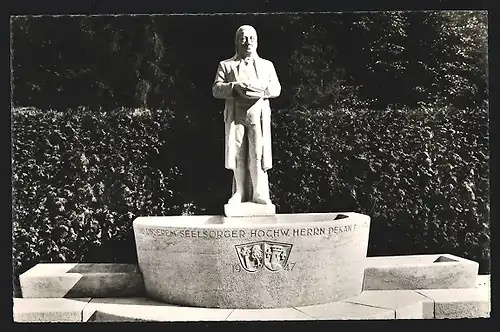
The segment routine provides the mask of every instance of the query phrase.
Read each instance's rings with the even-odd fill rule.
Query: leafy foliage
[[[32,109],[19,109],[14,112],[13,131],[13,207],[14,267],[19,268],[38,261],[97,261],[134,260],[135,251],[131,230],[131,219],[143,215],[159,215],[182,213],[183,207],[172,190],[180,176],[178,168],[171,160],[163,161],[158,159],[159,152],[170,139],[163,134],[169,130],[172,114],[168,111],[158,111],[152,112],[145,110],[94,113],[82,109],[65,112],[48,111],[42,112]]]
[[[272,198],[280,213],[303,212],[357,211],[371,215],[370,255],[407,253],[448,252],[480,261],[482,269],[489,270],[489,211],[487,111],[483,109],[458,110],[450,108],[436,109],[424,108],[417,111],[350,111],[343,109],[308,112],[300,110],[275,110],[273,117],[273,144],[275,164],[270,175]],[[230,172],[223,172],[222,154],[218,163],[212,156],[212,161],[220,170],[212,172],[205,155],[183,154],[173,148],[199,128],[188,122],[181,122],[169,111],[132,110],[126,109],[109,112],[94,112],[84,109],[62,112],[20,108],[13,112],[13,198],[13,254],[16,271],[22,271],[39,261],[135,261],[135,247],[131,226],[134,218],[143,215],[218,214],[230,189]],[[222,143],[222,130],[217,138],[206,142],[202,149],[216,152]],[[181,147],[190,146],[190,142],[183,142]]]
[[[275,165],[270,176],[274,201],[281,213],[345,211],[358,211],[372,216],[369,252],[373,255],[415,253],[448,252],[479,261],[482,269],[488,270],[490,237],[489,222],[488,113],[486,109],[423,108],[416,110],[358,111],[354,112],[344,109],[330,110],[274,112]]]

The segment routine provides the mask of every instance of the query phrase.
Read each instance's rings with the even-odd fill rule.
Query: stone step
[[[59,298],[13,298],[13,318],[15,322],[32,322],[36,323],[57,322],[82,322],[84,309],[91,299],[89,298],[75,298],[71,299]]]
[[[126,322],[149,321],[159,322],[172,321],[265,321],[269,320],[278,321],[299,320],[303,321],[325,319],[395,319],[394,311],[350,303],[339,302],[321,306],[291,308],[261,309],[225,309],[185,307],[169,305],[146,298],[111,298],[109,299],[92,299],[83,311],[83,320],[91,322]]]
[[[108,297],[115,297],[144,296],[145,293],[141,274],[137,265],[133,264],[81,263],[40,263],[24,273],[19,278],[21,292],[23,298],[76,298],[89,297],[93,298]]]
[[[185,307],[167,304],[143,297],[117,298],[76,298],[72,299],[54,298],[36,298],[14,299],[14,321],[19,322],[126,322],[149,321],[157,322],[170,321],[220,321],[231,320],[235,321],[288,320],[350,320],[383,319],[432,319],[485,318],[491,316],[490,291],[488,287],[481,286],[473,289],[405,290],[388,290],[366,291],[357,296],[344,301],[312,306],[274,309],[220,309]]]

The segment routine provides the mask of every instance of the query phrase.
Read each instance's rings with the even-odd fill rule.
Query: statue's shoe
[[[269,198],[265,198],[258,196],[254,196],[253,201],[254,203],[261,204],[272,204],[271,200]]]
[[[228,200],[227,204],[241,203],[242,201],[242,195],[238,193],[236,193]]]

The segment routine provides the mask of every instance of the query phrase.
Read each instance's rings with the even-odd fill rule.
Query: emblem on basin
[[[243,269],[248,272],[255,272],[264,267],[270,271],[275,272],[280,270],[286,266],[292,248],[292,244],[282,243],[267,241],[257,241],[259,242],[254,242],[237,245],[235,247],[240,263]]]

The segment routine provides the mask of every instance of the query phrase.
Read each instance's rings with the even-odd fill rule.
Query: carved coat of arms
[[[255,272],[264,267],[269,270],[275,272],[280,270],[286,266],[292,248],[292,244],[282,243],[267,241],[258,241],[260,242],[255,242],[238,245],[235,246],[240,263],[244,270],[248,272]]]

